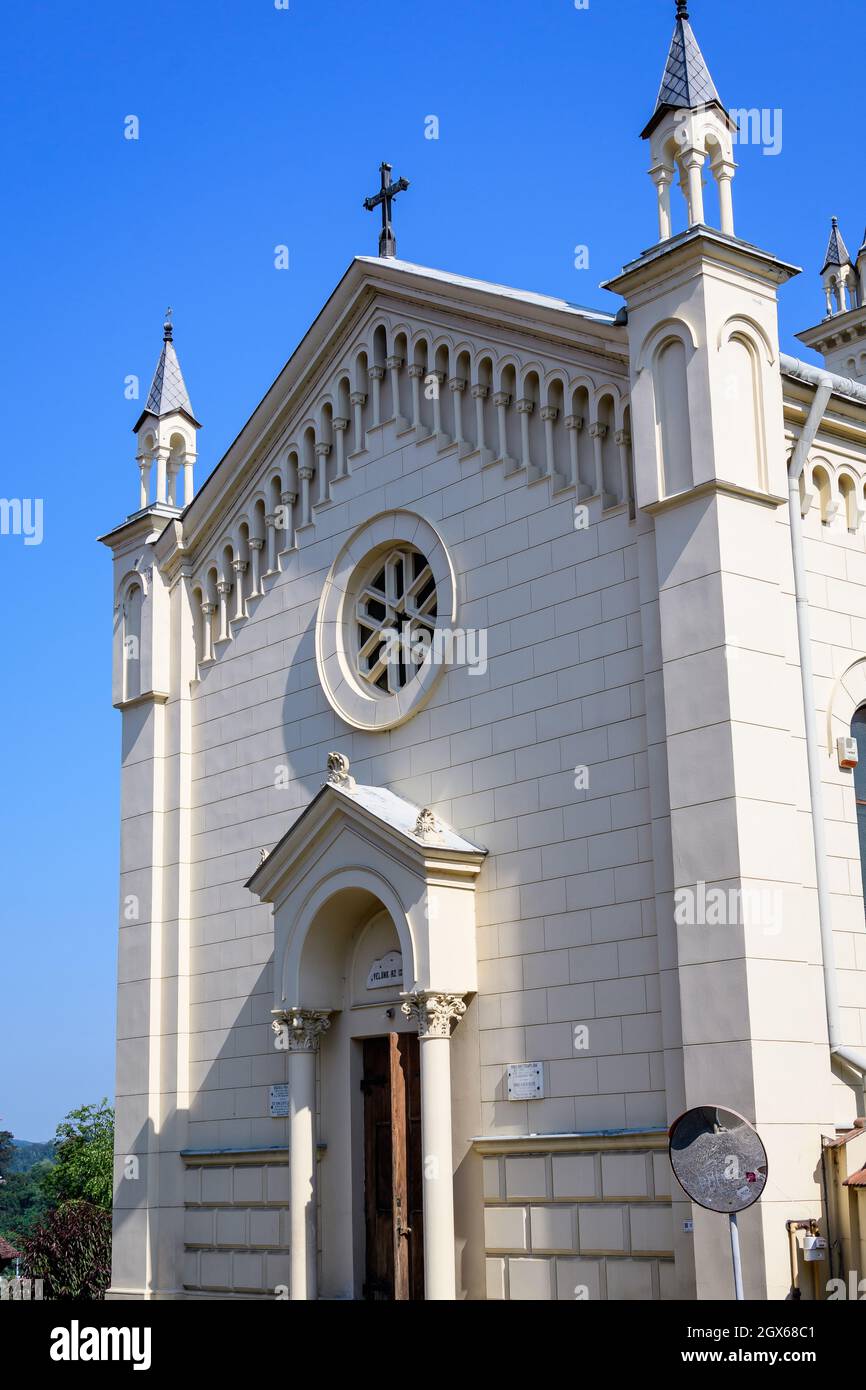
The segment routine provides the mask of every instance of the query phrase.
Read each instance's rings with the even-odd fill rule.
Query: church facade
[[[802,337],[827,363],[815,368],[780,350],[776,295],[796,270],[734,233],[734,135],[681,1],[648,142],[659,239],[605,286],[617,297],[606,312],[417,266],[396,258],[388,166],[383,167],[381,256],[356,258],[292,357],[203,487],[193,490],[197,427],[168,322],[151,394],[136,427],[140,507],[103,539],[114,557],[114,702],[123,717],[113,1298],[622,1300],[732,1298],[727,1222],[688,1200],[670,1173],[667,1127],[692,1105],[726,1105],[756,1124],[769,1156],[764,1196],[739,1219],[747,1298],[817,1297],[830,1278],[865,1266],[859,1170],[865,1162],[866,934],[861,867],[866,787],[866,247],[853,262],[835,223],[823,275],[827,315]],[[828,1240],[819,1280],[804,1259],[807,1234]],[[703,205],[711,181],[720,225]]]

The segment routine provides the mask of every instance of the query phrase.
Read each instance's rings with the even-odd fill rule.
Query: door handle
[[[397,1231],[398,1238],[405,1236],[407,1236],[412,1233],[412,1227],[405,1227],[400,1224]]]

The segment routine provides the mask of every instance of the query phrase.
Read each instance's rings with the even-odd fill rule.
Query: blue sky
[[[1,227],[6,334],[1,495],[44,500],[44,542],[0,535],[4,669],[0,690],[5,792],[2,798],[0,1125],[27,1139],[46,1139],[67,1109],[112,1093],[120,716],[110,707],[111,556],[94,541],[138,505],[132,427],[141,404],[124,398],[124,378],[137,373],[145,393],[158,355],[164,307],[174,306],[175,340],[201,430],[199,484],[237,432],[356,253],[376,253],[378,220],[361,207],[384,157],[413,184],[396,202],[400,256],[429,265],[614,309],[618,301],[597,286],[655,240],[655,198],[639,133],[651,113],[673,25],[674,0],[523,0],[410,0],[378,5],[349,0],[231,0],[32,1],[9,9],[5,22],[0,132],[6,211]],[[807,272],[782,291],[782,345],[823,315],[819,272],[833,213],[856,254],[866,217],[861,168],[859,84],[839,78],[862,27],[862,0],[835,0],[832,43],[827,40],[824,10],[804,0],[692,0],[691,19],[725,104],[782,111],[782,150],[776,157],[742,146],[734,192],[738,232]],[[274,246],[289,247],[290,269],[274,269]],[[589,247],[589,270],[574,269],[576,245]],[[139,140],[124,139],[125,117],[140,119]],[[439,139],[425,139],[425,117],[439,118]]]

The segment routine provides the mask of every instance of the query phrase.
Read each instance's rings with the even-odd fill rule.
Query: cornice
[[[476,1135],[469,1141],[474,1149],[485,1156],[514,1154],[579,1153],[606,1151],[644,1151],[648,1149],[667,1152],[669,1144],[668,1129],[662,1127],[639,1131],[623,1130],[546,1134],[500,1135]]]
[[[827,317],[820,324],[796,334],[797,339],[814,350],[825,355],[829,351],[851,344],[861,342],[866,338],[866,304],[842,313]]]
[[[735,483],[718,478],[713,478],[685,491],[677,493],[650,504],[644,506],[639,510],[654,516],[691,502],[696,499],[713,495],[722,495],[729,496],[774,509],[787,505],[787,497],[747,488]]]
[[[866,443],[866,405],[850,397],[833,392],[820,425],[817,438],[835,437],[842,444],[856,444],[862,448]],[[785,424],[790,428],[800,429],[806,423],[816,388],[812,384],[783,373],[783,407]]]
[[[180,517],[180,510],[161,503],[155,503],[128,516],[125,521],[107,533],[96,538],[99,542],[116,552],[126,545],[140,544],[141,540],[151,535],[154,543],[170,522]]]
[[[257,1148],[253,1147],[202,1149],[186,1149],[180,1151],[180,1157],[187,1167],[237,1166],[271,1164],[287,1164],[289,1159],[289,1149],[287,1145],[270,1145]],[[286,1205],[274,1201],[268,1205]]]
[[[700,225],[662,242],[644,252],[639,258],[627,264],[619,275],[603,283],[601,287],[621,295],[634,298],[644,287],[656,287],[665,275],[673,278],[703,263],[748,275],[766,284],[780,286],[801,272],[800,268],[782,261],[754,245]]]

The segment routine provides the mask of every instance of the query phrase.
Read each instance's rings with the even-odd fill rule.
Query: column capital
[[[711,162],[711,170],[719,179],[730,180],[734,178],[738,165],[733,159],[727,159],[723,157]]]
[[[232,562],[232,568],[239,574],[243,574],[247,572],[248,568],[248,562],[241,559],[237,559]]]
[[[297,493],[290,491],[281,492],[281,502],[285,507],[294,506],[297,500]]]
[[[391,355],[386,358],[386,366],[392,370],[401,370],[404,364],[404,359],[398,355]]]
[[[567,429],[577,431],[583,430],[584,425],[584,416],[574,414],[570,414],[565,417],[564,423]]]
[[[631,442],[631,436],[628,430],[622,429],[616,430],[615,439],[617,444],[621,446],[628,446]]]
[[[449,379],[448,386],[454,392],[461,392],[465,391],[467,383],[466,379],[456,376]]]
[[[656,165],[649,170],[649,174],[656,186],[663,186],[672,184],[674,176],[674,167],[661,163]]]
[[[350,401],[353,405],[362,406],[366,404],[367,398],[367,394],[359,389],[350,393]]]
[[[705,151],[699,148],[689,146],[685,149],[680,157],[681,162],[684,168],[688,170],[693,169],[702,169],[707,161],[707,155]]]
[[[493,397],[494,404],[498,407],[502,406],[505,407],[509,406],[511,402],[511,394],[505,391],[497,391]]]
[[[591,437],[604,439],[608,432],[608,426],[601,422],[596,422],[591,425],[590,432]]]
[[[331,449],[331,444],[324,441],[320,441],[315,443],[315,453],[317,457],[322,457],[326,458],[330,455]]]
[[[490,387],[483,383],[474,383],[471,387],[471,395],[476,399],[486,399],[490,393]]]
[[[425,367],[421,364],[414,363],[409,366],[408,371],[410,378],[415,379],[421,379],[425,374]]]
[[[303,481],[310,481],[314,475],[314,469],[306,464],[299,467],[298,472],[299,478]]]
[[[516,403],[517,411],[522,414],[531,414],[534,410],[534,402],[528,398],[521,398]]]
[[[332,420],[332,426],[335,431],[341,432],[346,431],[349,427],[350,422],[348,418],[336,416]]]
[[[368,375],[370,379],[381,381],[384,377],[385,371],[385,367],[378,364],[374,364],[368,367]]]
[[[261,550],[264,546],[265,542],[263,538],[250,537],[248,543],[251,550]]]
[[[229,594],[231,591],[233,586],[230,580],[222,579],[217,582],[216,588],[219,594],[224,596]]]
[[[287,1010],[274,1010],[271,1027],[275,1035],[275,1046],[277,1050],[299,1053],[313,1053],[319,1050],[320,1036],[330,1028],[330,1011],[316,1010],[309,1010],[298,1007]]]
[[[559,412],[558,407],[546,405],[541,408],[541,418],[545,421],[550,421],[554,422],[557,420]]]
[[[408,993],[401,1005],[401,1012],[409,1019],[417,1024],[420,1038],[440,1038],[449,1039],[454,1027],[465,1014],[467,1006],[463,994],[446,994],[431,992]]]

